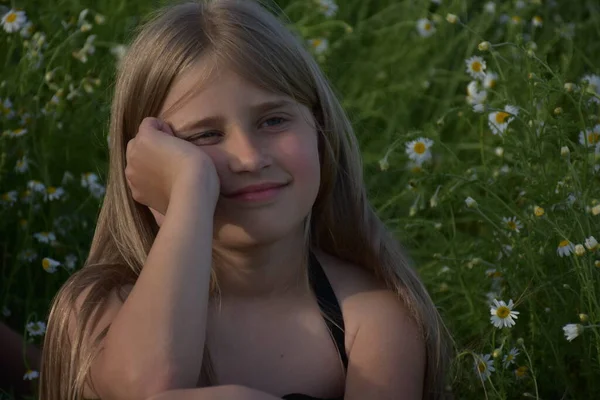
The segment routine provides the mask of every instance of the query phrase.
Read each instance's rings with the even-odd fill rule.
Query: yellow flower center
[[[9,13],[9,14],[6,19],[7,22],[10,23],[14,23],[16,21],[17,17],[16,13]]]
[[[512,354],[508,354],[506,360],[508,362],[513,360],[514,356]]]
[[[514,16],[511,18],[513,22],[517,24],[521,22],[521,18],[518,16]]]
[[[496,80],[492,79],[488,81],[488,84],[490,88],[494,88],[496,86],[497,82]]]
[[[320,39],[314,39],[313,42],[313,47],[315,47],[315,48],[321,45],[322,44],[322,40]]]
[[[513,221],[509,221],[507,224],[510,229],[516,230],[517,227],[515,222]]]
[[[47,270],[50,268],[50,261],[46,258],[44,258],[42,262],[43,267],[46,271]]]
[[[500,124],[504,124],[509,117],[511,115],[503,111],[496,113],[495,119],[496,123]]]
[[[569,245],[569,241],[568,240],[564,240],[559,243],[559,247],[565,247]]]
[[[482,69],[482,65],[479,61],[475,61],[471,64],[471,68],[476,72],[480,72]]]
[[[415,153],[419,154],[423,154],[426,150],[426,148],[425,144],[421,142],[417,142],[414,146],[413,150],[414,148]]]
[[[588,135],[587,139],[589,144],[595,144],[599,142],[600,142],[600,133],[592,132],[591,131]]]
[[[534,210],[535,215],[539,217],[543,215],[544,215],[544,209],[540,207],[536,207]]]
[[[496,310],[496,314],[498,317],[503,319],[509,316],[510,312],[510,310],[508,307],[504,306],[501,306]]]
[[[525,376],[528,369],[526,366],[522,366],[518,368],[515,371],[516,376],[520,377],[524,377]]]
[[[424,28],[427,31],[431,30],[431,24],[429,23],[425,23]]]
[[[56,192],[56,188],[54,187],[48,187],[47,189],[47,193],[50,194],[54,194]]]
[[[9,195],[8,193],[4,193],[3,195],[2,193],[2,198],[4,201],[8,201],[9,199]]]
[[[484,361],[480,361],[477,366],[478,370],[480,373],[484,373],[487,369],[487,366],[485,362]]]

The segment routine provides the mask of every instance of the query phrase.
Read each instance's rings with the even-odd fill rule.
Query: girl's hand
[[[193,184],[206,195],[206,199],[212,206],[216,206],[220,190],[220,183],[213,160],[198,147],[186,141],[176,137],[169,125],[160,119],[148,117],[141,122],[137,135],[127,143],[125,175],[134,200],[149,207],[162,215],[165,214],[174,188],[177,181],[186,186],[193,185],[190,189],[194,191]]]

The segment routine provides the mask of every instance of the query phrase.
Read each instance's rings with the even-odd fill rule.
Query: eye
[[[278,124],[277,122],[273,125],[270,126],[280,125],[287,121],[288,120],[282,117],[271,117],[263,122],[263,124],[265,124],[274,121],[278,121]]]
[[[185,139],[186,140],[190,142],[203,139],[208,139],[219,136],[221,132],[215,131],[205,131],[207,132],[202,132],[196,133],[192,135]]]

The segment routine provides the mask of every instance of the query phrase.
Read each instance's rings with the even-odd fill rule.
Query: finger
[[[174,136],[174,134],[173,130],[169,124],[167,122],[157,118],[159,129],[160,130],[172,136]]]

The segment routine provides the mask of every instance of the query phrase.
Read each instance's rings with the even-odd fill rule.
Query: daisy
[[[40,321],[36,322],[29,322],[26,326],[27,332],[28,330],[29,335],[34,336],[41,336],[45,333],[46,329],[46,325],[43,321]]]
[[[31,21],[26,22],[20,31],[20,35],[24,38],[29,38],[34,32],[34,26]]]
[[[331,17],[335,15],[337,13],[338,9],[338,5],[332,0],[317,0],[318,5],[320,9],[326,17]]]
[[[586,129],[585,134],[582,130],[579,135],[579,142],[583,145],[589,147],[595,146],[596,144],[600,143],[600,123],[591,129]]]
[[[53,259],[47,257],[42,260],[42,265],[44,270],[49,273],[53,273],[57,271],[57,267],[61,265],[61,263]]]
[[[528,368],[527,366],[521,366],[514,370],[514,372],[517,379],[521,379],[525,378],[527,374]]]
[[[46,191],[45,198],[44,196],[45,201],[59,200],[65,193],[64,189],[60,187],[57,187],[49,186]]]
[[[495,371],[494,365],[494,361],[489,353],[485,355],[481,354],[475,357],[474,368],[476,373],[480,378],[482,380],[486,380],[490,377],[491,373]]]
[[[17,191],[12,190],[1,195],[0,198],[0,202],[5,205],[12,205],[17,202],[18,196]]]
[[[312,47],[316,54],[322,54],[328,50],[329,44],[328,39],[324,38],[317,38],[309,40],[309,45]]]
[[[508,229],[517,232],[518,234],[523,227],[522,223],[515,217],[508,218],[504,216],[502,220],[505,225],[506,225]]]
[[[496,86],[498,79],[498,74],[495,73],[490,71],[486,73],[484,78],[483,83],[484,88],[488,89],[492,89]]]
[[[30,262],[34,261],[37,257],[37,255],[33,249],[26,249],[19,254],[18,258],[22,261]]]
[[[55,241],[56,237],[54,233],[52,232],[38,232],[40,233],[35,233],[34,236],[40,243],[44,243],[48,244]]]
[[[593,74],[589,74],[584,76],[581,80],[587,87],[587,91],[598,96],[600,95],[600,76]],[[600,97],[592,97],[590,100],[599,104],[600,104]]]
[[[565,338],[569,341],[571,341],[583,333],[584,328],[583,325],[579,324],[567,324],[562,328],[564,332]]]
[[[484,6],[484,11],[488,13],[493,14],[496,12],[496,4],[492,1],[488,1]]]
[[[434,142],[430,139],[421,137],[417,139],[410,142],[406,143],[406,153],[411,160],[415,161],[419,165],[431,159],[432,155],[430,149]]]
[[[498,134],[501,135],[507,130],[508,126],[514,119],[514,117],[518,115],[519,109],[515,106],[509,105],[504,106],[504,111],[497,111],[489,114],[488,119],[488,124],[491,130],[494,135]]]
[[[466,65],[466,72],[470,75],[475,79],[482,79],[485,77],[486,63],[482,57],[478,56],[473,56],[465,61]]]
[[[19,173],[25,173],[29,168],[29,161],[26,155],[24,155],[21,159],[17,160],[16,166],[15,167],[15,171]]]
[[[65,262],[65,267],[70,270],[74,269],[76,265],[77,260],[77,256],[76,256],[73,254],[68,254],[65,258],[64,264]]]
[[[575,247],[570,241],[566,240],[562,240],[559,244],[558,248],[557,249],[557,254],[561,257],[568,256],[574,252],[575,248]]]
[[[480,90],[479,83],[478,81],[471,81],[467,87],[467,103],[474,107],[474,111],[479,112],[483,111],[484,107],[484,104],[487,99],[487,91],[483,90]]]
[[[14,137],[20,137],[28,133],[27,129],[21,128],[17,128],[19,129],[13,130],[11,136]]]
[[[422,18],[417,21],[417,29],[421,37],[429,37],[433,35],[436,31],[435,24],[434,26],[433,22],[426,18]]]
[[[25,380],[31,380],[35,379],[39,377],[39,372],[34,370],[28,369],[23,378]]]
[[[532,18],[532,25],[535,27],[542,27],[543,23],[543,20],[541,16],[540,16],[537,15]]]
[[[520,354],[518,349],[514,348],[512,348],[507,355],[504,356],[503,361],[504,368],[508,368],[510,365],[515,363],[515,361],[516,357]]]
[[[89,186],[90,193],[97,199],[100,199],[105,193],[105,187],[100,184],[96,183]]]
[[[491,316],[490,320],[493,325],[498,328],[502,328],[504,326],[509,328],[515,325],[517,323],[513,320],[518,318],[519,311],[513,311],[514,305],[512,299],[509,301],[508,306],[503,300],[499,301],[496,299],[494,299],[494,304],[491,306],[490,311]]]
[[[24,11],[17,11],[12,9],[2,17],[1,22],[5,31],[9,33],[15,32],[20,30],[28,20]]]
[[[5,118],[10,119],[15,115],[13,108],[13,104],[9,98],[7,98],[3,100],[5,101],[0,101],[0,112]]]
[[[34,192],[43,193],[46,191],[44,184],[39,181],[35,180],[30,180],[27,184],[27,188]]]
[[[585,245],[587,249],[591,251],[595,250],[598,246],[598,243],[594,236],[591,236],[585,239]]]
[[[110,49],[111,54],[119,61],[123,58],[127,50],[127,46],[120,44],[118,45],[112,46]]]

